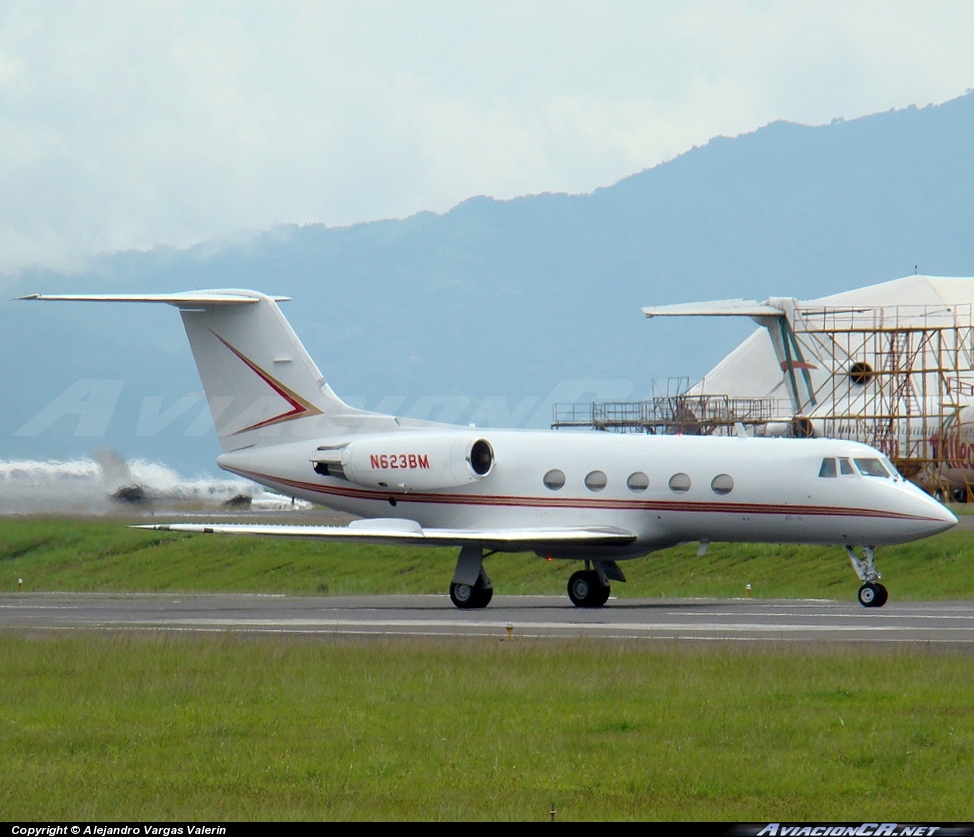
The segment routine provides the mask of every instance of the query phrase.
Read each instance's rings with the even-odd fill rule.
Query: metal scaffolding
[[[623,432],[641,432],[660,435],[673,434],[698,435],[729,435],[739,423],[749,432],[767,425],[782,408],[782,402],[763,398],[734,398],[724,395],[683,395],[661,396],[638,402],[601,402],[561,403],[553,405],[552,428],[580,427]]]
[[[953,305],[902,305],[847,309],[806,309],[796,314],[793,329],[797,337],[819,357],[829,359],[830,367],[806,409],[813,418],[816,435],[857,440],[881,449],[907,478],[921,476],[926,488],[946,491],[953,452],[958,447],[962,408],[969,402],[974,381],[974,321],[971,304]]]
[[[814,371],[805,402],[798,405],[774,399],[680,392],[635,402],[554,404],[552,427],[588,427],[605,431],[729,435],[739,423],[751,435],[827,436],[864,442],[884,452],[904,475],[917,481],[930,491],[958,492],[956,478],[951,486],[950,473],[972,473],[967,464],[974,456],[974,445],[969,447],[961,437],[962,409],[970,404],[974,391],[974,306],[941,304],[807,309],[795,310],[790,327],[808,357],[825,366]],[[965,480],[962,490],[970,496],[972,486]]]

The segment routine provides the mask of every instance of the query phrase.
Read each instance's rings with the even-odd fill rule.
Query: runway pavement
[[[974,651],[974,602],[889,603],[882,609],[866,609],[853,602],[809,600],[685,600],[611,599],[603,609],[576,609],[563,597],[497,596],[485,610],[458,611],[446,596],[299,597],[266,595],[90,594],[17,593],[0,595],[0,629],[17,631],[124,630],[158,630],[188,632],[235,632],[304,636],[353,636],[591,638],[621,638],[635,640],[676,640],[809,643],[929,644],[950,645]]]

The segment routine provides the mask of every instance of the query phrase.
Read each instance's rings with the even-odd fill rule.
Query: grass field
[[[0,804],[6,820],[217,821],[259,820],[544,821],[553,803],[556,820],[877,821],[969,821],[974,764],[974,656],[917,646],[895,650],[850,650],[847,646],[789,647],[595,641],[346,639],[276,640],[227,634],[200,638],[154,634],[6,632],[0,634]],[[25,590],[282,592],[314,595],[377,592],[445,592],[453,570],[454,550],[397,549],[171,534],[128,529],[120,519],[0,519],[0,585],[11,591],[22,577]],[[713,546],[701,559],[691,544],[623,565],[631,582],[613,587],[618,596],[742,596],[749,582],[756,597],[854,598],[857,582],[840,549]],[[877,558],[893,599],[974,599],[969,532],[960,529],[916,544],[883,550]],[[499,594],[563,593],[572,564],[520,556],[493,556],[487,563]]]
[[[446,593],[457,557],[454,549],[393,547],[167,533],[127,528],[127,520],[108,518],[24,518],[0,518],[0,590],[16,590],[20,578],[26,591],[100,591],[258,592],[325,595],[376,593]],[[750,583],[754,598],[830,598],[854,600],[858,582],[841,547],[713,544],[705,556],[696,556],[696,544],[687,544],[621,564],[629,582],[612,586],[617,597],[743,597]],[[970,530],[959,528],[930,539],[877,551],[877,563],[893,600],[974,599],[974,541]],[[564,594],[568,576],[580,566],[579,562],[545,561],[533,555],[494,555],[485,564],[498,594]]]
[[[974,741],[974,658],[916,650],[862,654],[836,647],[790,654],[768,649],[591,642],[348,640],[291,643],[226,636],[216,639],[74,634],[68,637],[36,639],[0,635],[0,807],[6,820],[218,821],[223,820],[547,820],[553,802],[557,820],[688,820],[969,821]]]

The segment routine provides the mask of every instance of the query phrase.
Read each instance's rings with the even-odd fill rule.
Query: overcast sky
[[[346,224],[431,210],[442,212],[473,194],[505,198],[545,191],[586,192],[666,160],[719,134],[733,136],[781,119],[811,124],[955,98],[974,85],[974,2],[949,2],[799,2],[623,2],[410,0],[275,2],[49,2],[0,0],[0,271],[10,272],[31,263],[73,268],[93,253],[168,244],[182,247],[289,223]]]

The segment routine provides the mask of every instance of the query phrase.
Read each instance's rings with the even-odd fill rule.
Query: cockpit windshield
[[[902,479],[902,476],[896,467],[886,456],[882,456],[880,461],[881,461],[888,472],[890,473],[894,480]]]
[[[840,475],[845,476],[860,474],[864,476],[897,479],[897,472],[886,457],[878,458],[856,458],[852,460],[842,457],[840,458],[826,458],[822,460],[818,477],[825,478],[834,478]],[[853,469],[853,460],[856,465]]]
[[[887,469],[880,459],[870,458],[857,458],[854,460],[857,468],[863,476],[889,478],[893,476]]]

